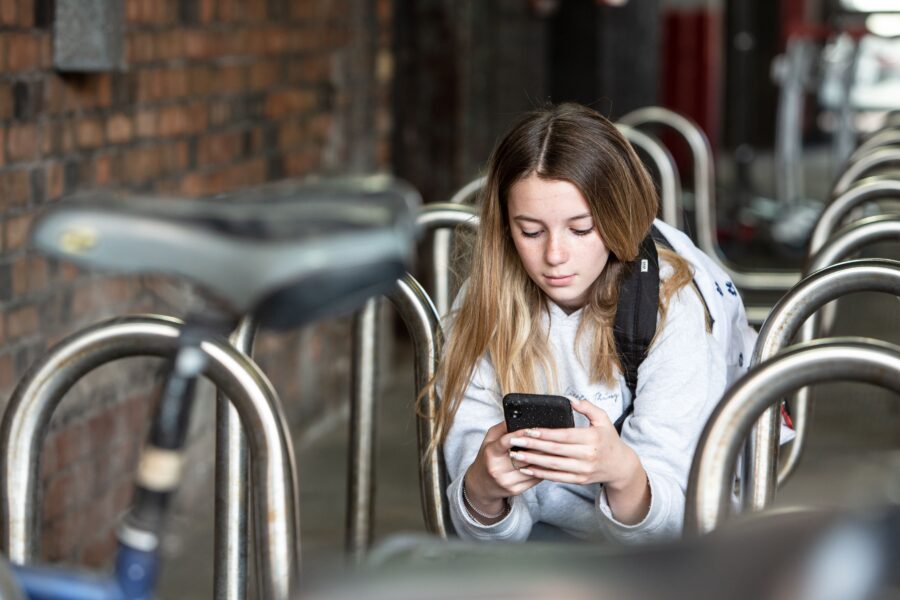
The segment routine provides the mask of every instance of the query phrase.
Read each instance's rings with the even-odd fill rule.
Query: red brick
[[[38,332],[39,320],[37,310],[34,306],[29,305],[18,308],[7,313],[7,332],[10,339],[15,339]]]
[[[107,140],[113,144],[128,143],[133,137],[133,126],[131,117],[122,113],[111,116],[107,121],[106,126],[106,132]]]
[[[200,4],[199,17],[200,15],[200,21],[204,23],[208,23],[214,20],[216,16],[216,7],[217,3],[216,0],[199,0]]]
[[[10,218],[5,222],[4,243],[4,250],[8,252],[19,249],[25,246],[32,221],[32,215],[28,214]]]
[[[9,127],[7,134],[7,143],[8,149],[7,156],[9,162],[32,160],[38,157],[38,130],[36,125],[31,124],[18,125],[14,124]]]
[[[127,179],[134,182],[141,182],[150,180],[158,176],[160,169],[160,146],[149,146],[132,149],[125,153],[124,158],[124,172]]]
[[[197,152],[197,163],[200,167],[231,162],[240,155],[243,133],[241,132],[230,132],[222,134],[212,135],[204,137],[199,140]]]
[[[291,116],[298,116],[311,109],[316,105],[316,95],[313,91],[307,90],[289,90],[291,91],[277,92],[268,95],[266,106],[266,116],[275,119],[290,115]]]
[[[17,23],[17,0],[0,0],[0,24],[7,26],[15,26]]]
[[[28,291],[32,293],[40,291],[46,288],[48,283],[48,271],[47,262],[45,258],[41,256],[31,256],[27,259],[28,269]]]
[[[45,173],[45,186],[48,201],[53,201],[58,199],[64,194],[64,169],[62,164],[58,162],[54,162],[47,165]]]
[[[249,68],[249,87],[254,90],[263,90],[274,86],[279,83],[281,68],[277,63],[269,62],[256,64]]]
[[[191,125],[189,112],[185,106],[174,106],[165,108],[160,111],[159,128],[158,132],[160,136],[166,137],[187,134],[191,129]]]
[[[34,26],[34,0],[19,0],[17,23],[19,27],[26,28],[30,28]]]
[[[109,186],[114,180],[114,157],[110,155],[96,156],[93,162],[93,171],[92,175],[94,184],[98,186]]]
[[[12,85],[8,82],[0,82],[0,119],[8,119],[12,117],[13,113],[13,104]]]
[[[84,148],[96,148],[104,144],[104,137],[103,124],[99,118],[80,119],[76,124],[76,140],[79,147]]]
[[[14,206],[23,206],[28,203],[30,193],[29,184],[29,176],[28,171],[22,169],[11,171],[0,173],[0,207],[7,209]]]
[[[125,18],[128,23],[138,22],[140,18],[140,0],[125,0]]]
[[[11,355],[8,354],[0,356],[0,389],[9,392],[17,381],[12,359]]]
[[[22,257],[11,263],[11,276],[12,292],[14,297],[21,297],[27,292],[28,284],[28,266],[27,259]]]
[[[10,72],[18,72],[38,68],[41,63],[41,38],[31,34],[25,33],[9,33],[4,34],[7,64],[7,70]]]
[[[157,135],[158,129],[159,114],[155,111],[151,110],[143,110],[138,112],[135,119],[136,131],[138,137],[154,137]]]
[[[290,176],[306,175],[314,171],[318,165],[318,154],[312,151],[293,153],[286,156],[284,161],[286,174]]]

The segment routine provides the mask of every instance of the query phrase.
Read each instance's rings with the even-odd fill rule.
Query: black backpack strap
[[[656,333],[660,282],[658,256],[655,243],[671,248],[660,232],[653,226],[649,235],[642,241],[638,255],[635,260],[626,265],[619,288],[619,295],[614,326],[614,336],[617,350],[627,384],[632,396],[632,401],[615,423],[616,430],[620,433],[625,419],[632,412],[636,393],[638,368],[646,357],[649,346]]]

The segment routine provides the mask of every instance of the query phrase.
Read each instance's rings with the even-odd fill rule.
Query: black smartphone
[[[508,432],[528,428],[574,428],[574,418],[571,403],[566,397],[555,395],[511,393],[504,396],[503,401],[504,414]]]

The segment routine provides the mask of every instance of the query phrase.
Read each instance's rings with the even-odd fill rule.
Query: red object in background
[[[690,9],[679,9],[666,12],[663,17],[662,38],[662,102],[664,106],[693,120],[703,129],[714,149],[718,137],[720,108],[719,103],[722,53],[721,40],[721,13],[717,10],[711,10],[706,6]],[[671,148],[681,173],[690,173],[691,156],[687,147],[676,135],[666,131],[663,142]]]

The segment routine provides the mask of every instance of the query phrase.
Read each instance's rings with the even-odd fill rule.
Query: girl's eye
[[[539,236],[541,232],[542,231],[530,232],[522,230],[521,234],[525,237],[530,238],[535,238]]]
[[[582,230],[574,229],[571,231],[576,235],[581,236],[585,236],[589,234],[593,231],[593,227],[590,228]]]

